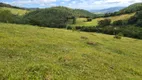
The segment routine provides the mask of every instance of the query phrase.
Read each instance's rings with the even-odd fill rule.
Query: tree
[[[92,18],[87,18],[87,22],[91,22],[92,20]]]
[[[76,24],[76,17],[73,17],[73,24]]]
[[[8,22],[6,23],[11,22],[13,21],[13,19],[14,15],[8,10],[1,10],[0,13],[0,21],[3,22]]]
[[[137,21],[137,17],[133,16],[128,20],[128,24],[135,24]]]
[[[119,26],[123,25],[123,21],[121,20],[116,20],[118,21],[114,21],[112,24],[115,26]]]
[[[136,24],[136,26],[142,27],[142,19],[139,19]]]
[[[100,27],[104,27],[107,26],[111,24],[111,20],[109,19],[103,19],[105,20],[100,20],[98,23],[99,28]]]

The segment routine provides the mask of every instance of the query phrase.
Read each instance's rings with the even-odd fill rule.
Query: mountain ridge
[[[112,13],[120,10],[126,7],[109,7],[111,8],[107,8],[98,10],[90,10],[90,12],[97,13]]]

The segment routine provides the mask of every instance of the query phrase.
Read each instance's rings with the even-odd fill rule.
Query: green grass
[[[98,25],[98,21],[105,19],[107,18],[104,18],[98,18],[94,19],[90,22],[85,22],[88,20],[85,18],[77,18],[77,20],[76,24],[71,24],[72,21],[68,21],[70,22],[69,25],[72,26],[97,26]],[[136,13],[132,13],[130,14],[124,14],[119,16],[109,17],[108,18],[109,19],[113,20],[111,21],[114,22],[112,21],[123,20],[127,20],[128,19]]]
[[[90,33],[74,31],[67,30],[61,29],[56,29],[40,27],[28,25],[22,25],[10,24],[0,23],[0,80],[141,80],[142,78],[142,40],[133,39],[129,38],[122,38],[121,40],[115,39],[110,35],[101,34],[95,33]]]
[[[10,8],[4,7],[0,7],[1,10],[8,10],[12,12],[12,13],[17,15],[18,14],[19,15],[23,15],[29,12],[30,11],[20,9]]]

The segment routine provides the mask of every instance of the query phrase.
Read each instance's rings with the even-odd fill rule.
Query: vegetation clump
[[[122,33],[119,33],[115,35],[114,38],[118,39],[122,39],[123,35]]]
[[[99,28],[100,27],[104,27],[107,26],[111,24],[111,20],[109,19],[103,19],[105,20],[100,20],[98,23]]]

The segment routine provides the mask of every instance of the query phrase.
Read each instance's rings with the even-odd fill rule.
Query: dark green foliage
[[[119,26],[123,25],[123,21],[121,20],[117,20],[119,21],[114,21],[113,24],[115,26]]]
[[[139,19],[136,24],[136,26],[141,27],[142,27],[142,19]]]
[[[30,13],[24,16],[24,18],[25,22],[33,25],[36,25],[50,27],[55,27],[59,28],[66,27],[67,18],[70,16],[72,16],[72,14],[67,10],[71,10],[70,9],[64,8],[60,7],[62,8],[53,7],[55,8],[43,9],[37,10]]]
[[[88,11],[81,9],[74,9],[73,12],[74,15],[78,17],[85,18],[90,18],[88,17],[92,18],[97,16],[96,15]]]
[[[73,17],[73,24],[76,24],[76,17]]]
[[[95,32],[108,34],[113,35],[115,35],[115,38],[120,38],[120,40],[122,36],[134,38],[142,39],[142,28],[133,26],[114,26],[116,27],[110,26],[101,27],[97,26],[99,27],[91,26],[77,26],[72,28],[71,26],[68,26],[67,29],[72,29],[74,32],[74,30],[78,30],[88,32]]]
[[[111,20],[109,19],[103,19],[105,20],[101,20],[98,22],[98,26],[103,27],[107,26],[111,24]]]
[[[136,13],[135,17],[138,19],[142,19],[142,10],[137,12]]]
[[[128,24],[136,24],[136,26],[138,26],[142,27],[142,10],[137,12],[135,12],[137,13],[128,20]]]
[[[0,10],[0,22],[4,22],[8,23],[9,22],[13,22],[14,16],[9,10]]]
[[[133,4],[126,8],[120,11],[119,10],[120,14],[122,14],[131,13],[142,10],[142,3],[137,3]]]
[[[114,38],[119,39],[120,39],[124,36],[123,35],[121,32],[119,33],[118,34],[114,36]]]
[[[128,20],[116,20],[118,21],[114,21],[112,24],[113,26],[117,26],[122,27],[120,26],[128,25]],[[131,21],[132,23],[132,20]]]
[[[134,16],[133,16],[128,20],[128,24],[135,24],[137,22],[137,18]]]
[[[73,21],[73,24],[77,23],[76,22],[76,17],[82,16],[86,16],[87,14],[82,11],[84,10],[74,10],[69,8],[63,7],[59,6],[61,7],[54,7],[46,9],[42,9],[31,12],[25,15],[24,18],[25,23],[31,24],[34,25],[36,25],[50,27],[54,27],[61,28],[66,27],[68,19],[72,17]],[[91,12],[90,14],[92,14]]]
[[[92,20],[92,18],[87,18],[87,22],[91,22]]]

